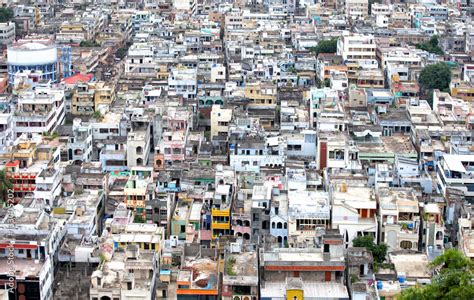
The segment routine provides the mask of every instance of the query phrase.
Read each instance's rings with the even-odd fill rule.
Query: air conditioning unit
[[[176,236],[170,236],[171,247],[174,248],[176,248],[178,243],[178,237]]]

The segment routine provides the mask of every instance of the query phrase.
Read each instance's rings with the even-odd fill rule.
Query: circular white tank
[[[56,63],[58,59],[57,54],[58,56],[56,45],[47,45],[37,42],[29,42],[24,44],[10,47],[7,50],[7,62],[9,65],[26,66],[30,66],[52,64]]]

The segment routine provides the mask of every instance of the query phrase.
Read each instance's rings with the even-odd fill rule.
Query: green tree
[[[432,90],[437,89],[444,92],[449,92],[449,87],[451,80],[451,72],[448,66],[445,63],[441,62],[440,63],[432,64],[425,67],[421,72],[418,80],[421,86],[423,94],[430,96],[428,100],[432,106]]]
[[[102,119],[102,115],[100,111],[94,111],[92,115],[92,117],[98,120],[101,120]]]
[[[14,16],[14,13],[12,9],[10,8],[0,8],[0,22],[4,23],[12,20]]]
[[[439,40],[438,36],[435,35],[431,37],[429,41],[417,44],[416,47],[419,49],[427,51],[431,53],[439,55],[443,55],[444,53],[440,46],[439,45]]]
[[[474,286],[472,283],[474,279],[474,264],[460,252],[454,249],[449,249],[435,259],[431,264],[431,268],[437,270],[438,274],[433,277],[432,284],[420,287],[421,286],[416,286],[403,291],[399,298],[401,300],[421,299],[419,300],[430,299],[474,299]]]
[[[331,39],[329,40],[324,40],[318,43],[318,45],[314,47],[311,47],[310,50],[312,52],[317,56],[321,53],[336,53],[337,51],[337,39]]]
[[[326,87],[330,87],[331,82],[330,79],[326,78],[325,78],[323,82],[325,88]]]
[[[142,215],[138,214],[136,214],[134,220],[135,223],[145,223],[145,221]]]
[[[367,248],[367,250],[371,251],[375,262],[380,263],[382,263],[385,259],[387,251],[387,245],[382,243],[380,244],[376,244],[374,243],[374,239],[372,236],[368,235],[369,236],[362,236],[358,237],[353,240],[353,246],[356,247],[363,247]]]
[[[317,75],[316,77],[315,75],[315,84],[317,88],[322,88],[322,82]]]
[[[116,56],[121,59],[122,59],[126,56],[127,52],[127,49],[122,47],[123,48],[119,48],[116,53]]]
[[[5,169],[1,169],[3,170],[0,170],[0,202],[7,202],[8,196],[8,191],[11,187],[12,189],[12,184],[9,178],[7,178]]]
[[[81,41],[79,46],[82,47],[99,47],[100,45],[95,41],[90,41],[84,40],[86,41]]]

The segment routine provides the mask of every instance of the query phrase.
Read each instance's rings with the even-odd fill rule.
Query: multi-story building
[[[474,198],[474,156],[470,155],[463,155],[443,154],[437,164],[437,183],[440,190],[443,194],[446,194],[449,188],[456,189],[462,192],[466,198]]]
[[[235,243],[230,245],[229,250],[225,254],[225,272],[223,275],[222,300],[231,300],[237,298],[242,299],[247,296],[249,300],[257,299],[259,294],[258,287],[259,278],[258,273],[258,264],[257,253],[254,251],[242,251],[241,246]]]
[[[277,97],[277,93],[276,86],[271,83],[259,82],[252,82],[247,84],[244,88],[244,97],[250,101],[249,106],[253,108],[259,108],[263,109],[266,108],[274,108],[276,104]]]
[[[14,114],[15,130],[16,138],[25,133],[29,134],[34,133],[44,133],[51,134],[56,130],[57,126],[62,124],[65,118],[64,99],[64,91],[51,88],[48,87],[44,88],[37,87],[34,91],[25,92],[19,95],[18,104],[18,108]]]
[[[222,108],[218,105],[213,105],[211,112],[211,140],[218,136],[219,137],[227,137],[229,128],[229,124],[232,118],[232,114],[233,110],[229,108]]]
[[[343,275],[346,269],[343,257],[343,243],[342,236],[332,232],[327,232],[323,236],[320,243],[321,248],[276,248],[272,250],[263,251],[260,256],[260,270],[261,274],[260,295],[261,299],[281,299],[283,295],[287,299],[304,299],[318,297],[318,291],[322,289],[326,291],[326,295],[330,294],[332,299],[345,299],[349,298],[347,290],[343,283]],[[304,255],[304,259],[300,258]]]
[[[378,223],[376,214],[377,208],[377,203],[375,197],[374,190],[365,186],[351,186],[344,183],[334,186],[331,195],[331,201],[332,213],[331,220],[333,229],[338,229],[340,233],[344,236],[344,243],[346,247],[351,246],[353,239],[359,236],[363,236],[370,235],[376,238],[378,233]]]
[[[292,247],[298,245],[307,243],[307,240],[312,243],[311,239],[318,235],[321,231],[330,228],[330,209],[331,207],[328,193],[320,191],[293,190],[295,191],[288,191],[288,231],[289,243]]]
[[[277,137],[265,139],[257,137],[253,138],[247,137],[247,140],[238,140],[230,142],[230,166],[234,168],[237,171],[249,171],[258,172],[263,166],[274,167],[283,166],[284,160],[286,154],[284,144],[279,142],[280,139]]]
[[[192,99],[196,98],[197,92],[197,73],[196,69],[177,68],[172,70],[170,75],[168,78],[168,94],[171,96],[180,96],[186,99]]]
[[[11,44],[15,39],[15,23],[13,22],[8,22],[4,23],[0,23],[0,44],[4,46]]]
[[[136,299],[151,299],[155,298],[156,290],[156,275],[159,268],[159,262],[155,251],[140,250],[137,245],[129,245],[124,252],[114,252],[110,260],[100,264],[97,270],[92,273],[91,280],[90,295],[91,299],[110,299],[119,298],[119,299],[132,297]]]
[[[346,1],[345,2],[345,11],[346,15],[349,19],[358,20],[366,19],[368,16],[368,8],[369,4],[368,0],[348,0]]]
[[[420,216],[420,206],[412,189],[398,188],[378,188],[379,213],[380,223],[379,222],[380,241],[388,245],[390,251],[396,251],[402,249],[406,249],[418,251],[420,245],[418,245],[420,236],[421,221]]]
[[[95,86],[94,84],[86,83],[81,83],[76,86],[74,91],[72,95],[72,99],[71,102],[72,106],[71,113],[74,115],[91,115],[95,110],[95,89],[94,91]]]
[[[375,39],[373,35],[352,34],[348,35],[344,35],[338,40],[337,49],[337,54],[342,56],[343,60],[347,63],[353,63],[357,64],[361,67],[366,67],[377,68],[378,64],[376,58],[376,46]]]
[[[439,255],[443,253],[445,242],[445,228],[443,219],[443,215],[440,207],[438,203],[425,203],[422,208],[422,218],[421,222],[422,228],[421,245],[422,249],[430,259],[433,259]]]
[[[5,102],[1,101],[0,104],[0,153],[3,153],[7,151],[7,147],[9,142],[13,140],[13,113],[12,107],[10,106],[9,102],[5,101]]]
[[[89,162],[92,157],[92,127],[90,123],[82,123],[80,119],[74,119],[72,127],[72,135],[68,137],[67,147],[68,149],[68,158],[75,163],[80,164],[83,162]]]
[[[153,186],[153,169],[150,167],[134,167],[130,169],[130,175],[128,180],[124,188],[125,200],[127,207],[133,210],[139,218],[145,219],[145,203],[154,199],[155,192]]]

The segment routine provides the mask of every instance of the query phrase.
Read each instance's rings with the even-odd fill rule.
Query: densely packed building
[[[431,284],[436,273],[429,264],[448,249],[457,249],[466,257],[474,260],[474,6],[470,1],[264,0],[73,0],[23,1],[3,0],[0,18],[0,196],[0,299],[88,299],[92,300],[159,299],[299,300],[306,299],[394,299],[407,288]],[[387,248],[381,255],[372,249],[379,246]],[[369,241],[373,247],[361,246],[361,241]]]

